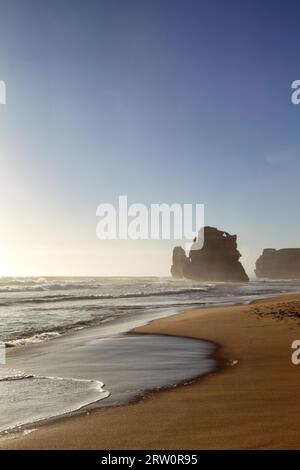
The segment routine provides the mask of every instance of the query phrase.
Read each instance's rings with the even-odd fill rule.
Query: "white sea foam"
[[[6,342],[6,346],[9,347],[19,346],[23,346],[27,344],[33,344],[42,342],[46,340],[56,338],[62,335],[58,332],[52,331],[54,332],[45,332],[40,334],[36,334],[27,338],[22,338],[9,341]]]
[[[0,395],[6,399],[0,401],[0,433],[5,433],[20,429],[20,427],[58,416],[77,411],[91,404],[104,399],[110,395],[109,391],[103,389],[104,385],[101,381],[60,377],[40,376],[26,374],[19,371],[7,371],[5,376],[3,370],[0,379]]]

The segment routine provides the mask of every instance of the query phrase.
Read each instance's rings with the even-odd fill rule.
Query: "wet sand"
[[[291,342],[300,338],[300,295],[289,295],[254,302],[250,305],[193,310],[185,313],[155,321],[138,329],[138,333],[164,334],[209,340],[219,345],[216,353],[220,366],[218,370],[191,384],[148,394],[145,398],[131,405],[99,409],[88,414],[64,419],[44,426],[33,433],[0,442],[0,448],[17,449],[281,449],[296,449],[300,447],[300,366],[294,366],[291,362]]]

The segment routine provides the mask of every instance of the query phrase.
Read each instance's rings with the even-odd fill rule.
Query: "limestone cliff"
[[[237,248],[237,237],[226,232],[218,230],[217,228],[207,226],[202,229],[204,233],[200,234],[200,239],[203,235],[203,246],[199,249],[195,249],[197,246],[197,239],[187,257],[182,247],[175,247],[173,251],[173,263],[171,269],[171,273],[173,277],[205,281],[244,282],[249,280],[242,265],[239,261],[241,255]]]
[[[300,248],[289,248],[277,250],[275,249],[269,248],[264,250],[262,255],[261,255],[256,262],[256,268],[255,273],[258,278],[281,279],[300,279]]]

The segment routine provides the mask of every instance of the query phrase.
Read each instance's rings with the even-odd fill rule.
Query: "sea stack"
[[[300,279],[300,248],[288,248],[276,250],[277,249],[270,248],[264,249],[263,253],[256,262],[256,267],[255,271],[257,278],[280,279]]]
[[[173,251],[173,263],[171,269],[171,273],[174,278],[185,278],[194,280],[205,281],[236,282],[247,282],[249,279],[242,265],[239,260],[241,255],[237,248],[237,236],[213,227],[206,226],[202,229],[205,233],[200,233],[200,239],[203,235],[203,245],[200,249],[196,249],[197,245],[196,239],[187,257],[182,247],[175,247]]]

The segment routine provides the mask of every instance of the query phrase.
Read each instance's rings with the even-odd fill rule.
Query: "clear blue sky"
[[[300,3],[296,1],[180,0],[0,0],[0,78],[7,83],[7,105],[0,107],[0,274],[168,274],[171,245],[155,242],[126,243],[100,242],[95,238],[96,208],[100,202],[114,202],[119,194],[127,194],[131,202],[197,202],[206,204],[206,223],[237,234],[246,269],[251,274],[255,260],[264,247],[300,246],[299,199],[300,108],[291,104],[291,82],[299,78]]]

